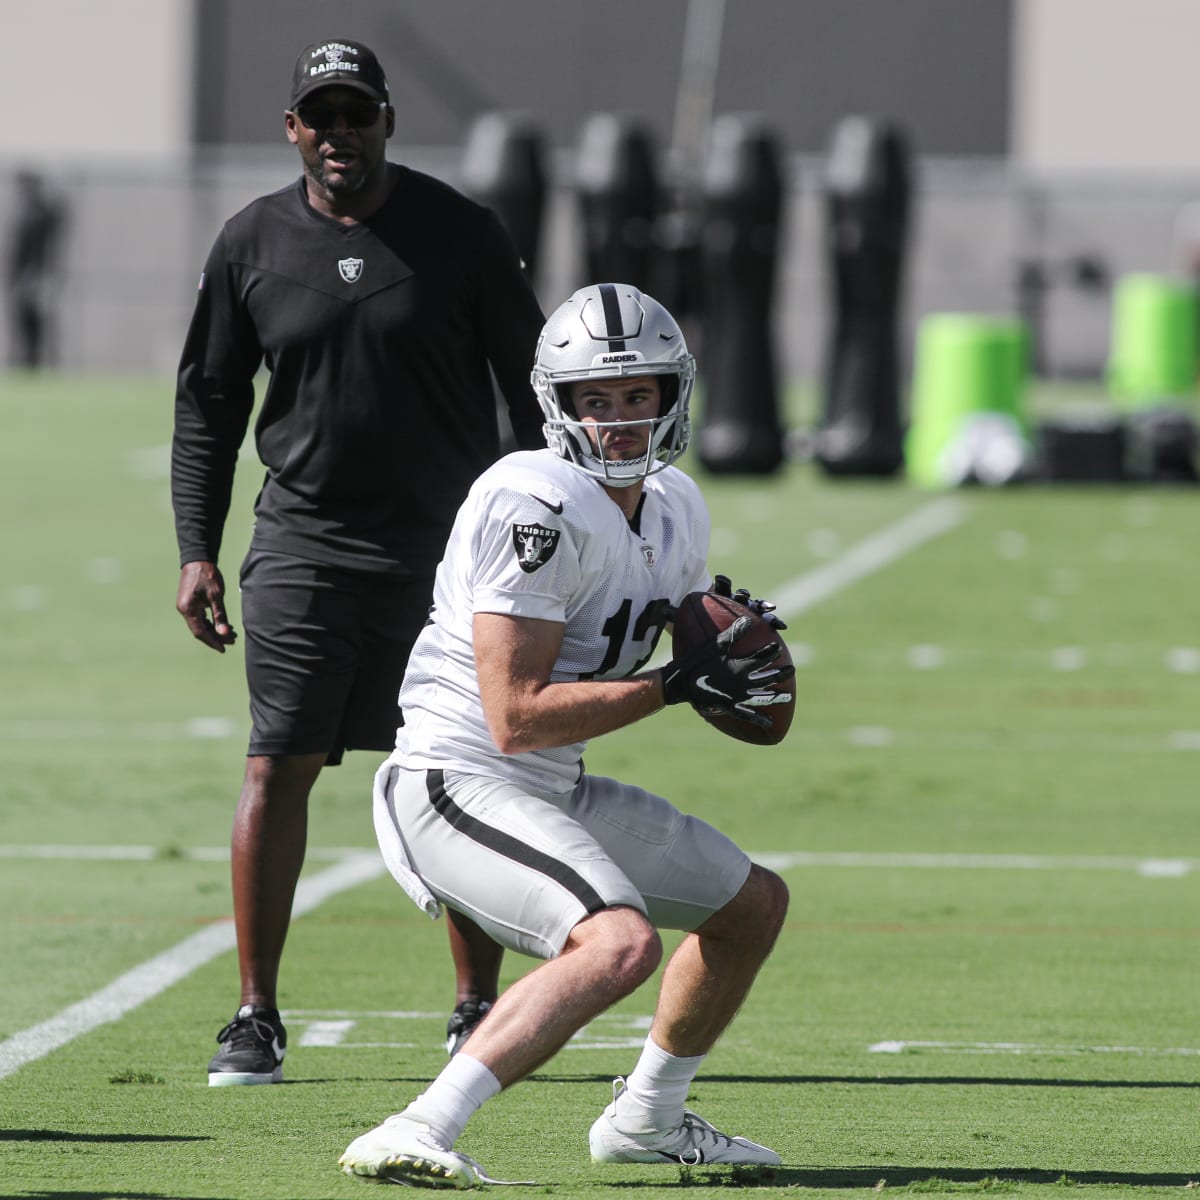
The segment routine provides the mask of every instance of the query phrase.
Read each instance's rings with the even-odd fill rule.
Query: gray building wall
[[[536,115],[556,148],[540,293],[549,306],[582,280],[573,154],[583,120],[597,110],[631,110],[647,120],[665,147],[672,136],[688,0],[614,0],[601,8],[564,0],[174,0],[0,0],[2,27],[16,46],[54,48],[57,83],[47,90],[39,53],[14,54],[0,75],[0,105],[31,118],[0,125],[0,225],[8,218],[12,171],[27,163],[42,167],[71,200],[72,217],[62,297],[62,361],[67,367],[170,371],[177,356],[202,260],[222,220],[254,196],[296,178],[297,158],[282,136],[282,112],[294,54],[309,40],[341,33],[373,42],[390,69],[400,114],[392,155],[455,182],[467,127],[482,108],[523,109]],[[819,366],[825,323],[821,156],[836,120],[849,111],[883,114],[906,128],[919,155],[905,312],[908,335],[924,313],[936,310],[1012,311],[1016,259],[1037,253],[1056,261],[1087,250],[1102,253],[1112,272],[1179,269],[1200,243],[1200,141],[1189,129],[1200,79],[1186,57],[1200,38],[1200,6],[1192,0],[727,0],[713,110],[765,112],[787,155],[788,199],[781,252],[776,323],[781,366],[788,375],[810,377]],[[1072,374],[1099,371],[1107,349],[1108,297],[1060,287],[1048,302],[1049,365]]]
[[[404,0],[359,0],[352,6],[334,6],[326,0],[204,0],[198,11],[196,46],[196,139],[202,144],[271,143],[279,138],[292,62],[304,43],[342,35],[370,43],[389,72],[401,139],[423,145],[459,144],[475,116],[489,109],[524,109],[535,114],[555,146],[573,145],[585,118],[596,111],[630,111],[643,116],[665,144],[671,138],[688,10],[688,0],[610,0],[602,6],[561,0]],[[879,113],[902,123],[923,152],[935,155],[1005,156],[1009,150],[1010,0],[726,0],[713,110],[766,113],[789,151],[812,154],[825,146],[834,123],[848,112]]]

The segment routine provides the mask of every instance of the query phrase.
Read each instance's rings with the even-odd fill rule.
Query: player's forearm
[[[490,732],[499,750],[505,754],[531,752],[589,740],[633,723],[664,707],[661,673],[654,672],[622,680],[548,683],[533,691],[518,695],[510,694],[500,703],[485,706]]]

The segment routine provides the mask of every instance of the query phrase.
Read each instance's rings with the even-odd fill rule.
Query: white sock
[[[688,1090],[706,1056],[677,1057],[664,1051],[648,1036],[636,1067],[626,1080],[626,1088],[617,1101],[620,1130],[630,1133],[664,1131],[681,1124]]]
[[[429,1125],[442,1139],[447,1147],[452,1147],[473,1114],[489,1099],[500,1092],[501,1084],[488,1067],[465,1052],[458,1052],[425,1091],[406,1107],[402,1115]]]

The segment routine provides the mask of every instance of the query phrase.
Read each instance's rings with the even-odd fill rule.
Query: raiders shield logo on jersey
[[[559,542],[561,531],[547,528],[534,524],[513,524],[513,540],[519,565],[523,572],[531,573],[537,570],[551,559]]]
[[[363,258],[347,258],[338,261],[338,267],[341,278],[348,283],[353,283],[360,278],[363,267]]]

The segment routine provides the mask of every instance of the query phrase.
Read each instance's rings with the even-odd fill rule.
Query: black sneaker
[[[456,1054],[476,1027],[491,1009],[492,1001],[469,1001],[458,1003],[448,1022],[446,1048],[450,1056]]]
[[[286,1032],[276,1008],[243,1004],[233,1020],[218,1033],[217,1040],[222,1047],[210,1062],[208,1080],[210,1086],[252,1085],[282,1082],[282,1065],[286,1044]]]

